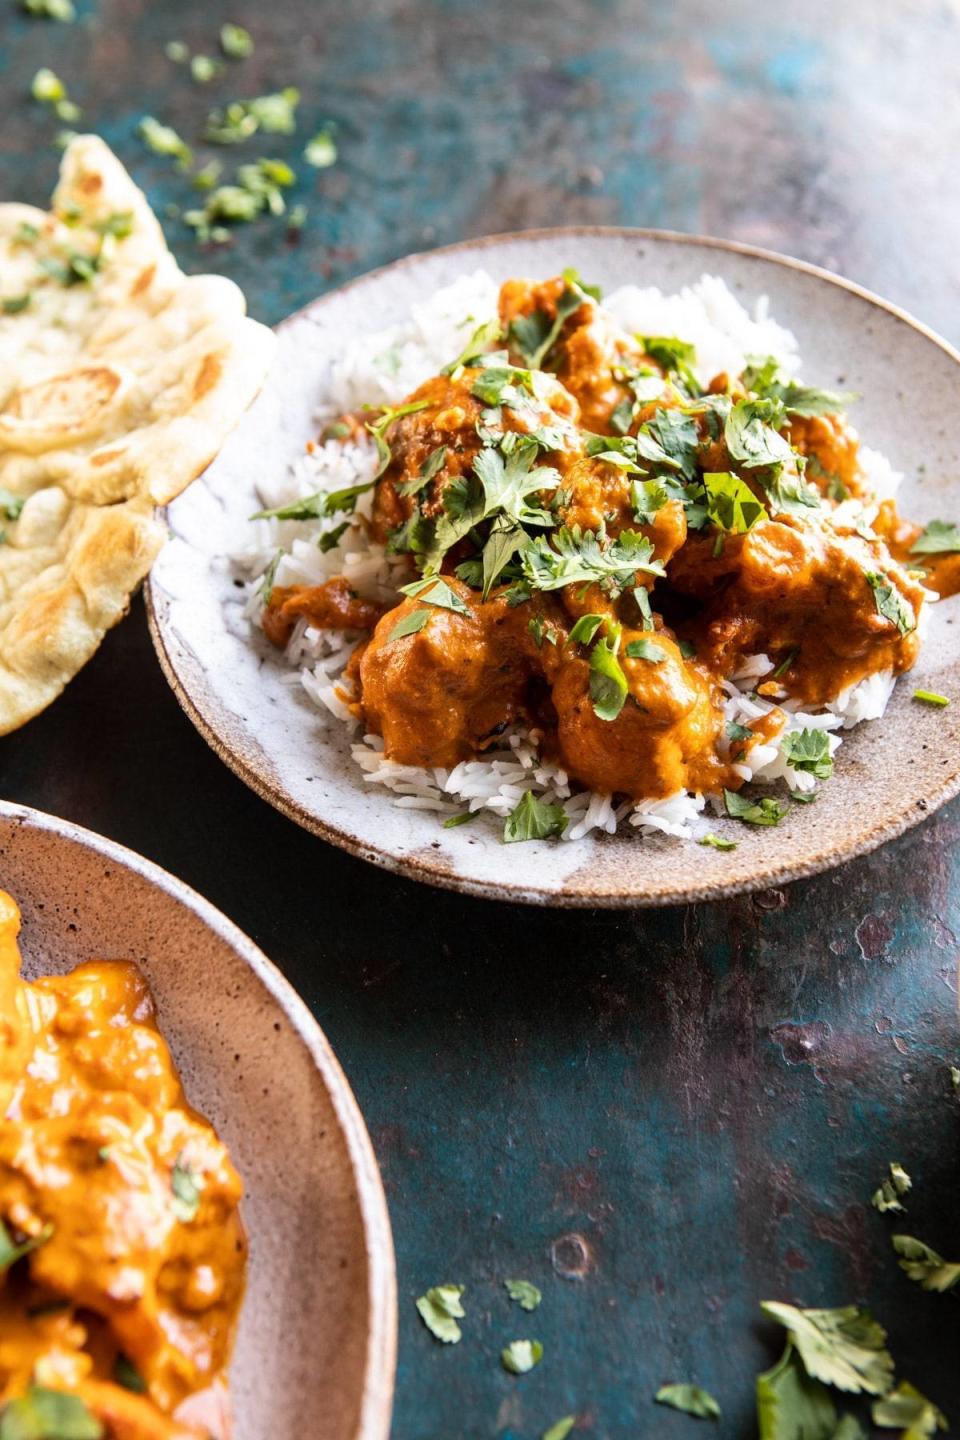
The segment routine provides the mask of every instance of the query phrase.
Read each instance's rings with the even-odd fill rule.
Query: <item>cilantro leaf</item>
[[[774,1367],[756,1377],[756,1399],[759,1440],[834,1440],[837,1432],[837,1418],[835,1406],[826,1387],[806,1373],[792,1342],[788,1340],[784,1353]]]
[[[545,838],[562,834],[568,823],[568,817],[561,805],[545,803],[532,792],[528,790],[506,820],[503,837],[506,844]]]
[[[83,1399],[68,1392],[32,1384],[24,1395],[7,1402],[0,1411],[0,1440],[100,1440],[106,1433],[103,1424],[90,1410]]]
[[[533,378],[530,370],[506,364],[482,369],[471,387],[471,394],[489,406],[506,405],[512,408],[523,408],[527,406],[533,393]]]
[[[469,366],[489,349],[490,345],[499,343],[503,336],[502,326],[498,318],[494,318],[479,325],[472,333],[466,345],[456,359],[442,369],[440,373],[444,375],[454,375],[461,369]]]
[[[241,59],[248,58],[254,51],[254,43],[250,34],[244,27],[234,23],[226,22],[221,26],[219,37],[222,51],[230,59]]]
[[[698,843],[704,846],[708,846],[724,852],[733,850],[737,848],[737,842],[718,836],[712,832],[708,832],[699,839]]]
[[[462,1331],[457,1321],[466,1315],[460,1299],[466,1288],[461,1285],[443,1284],[431,1288],[416,1301],[416,1308],[423,1322],[436,1339],[445,1344],[458,1343],[462,1337]]]
[[[18,495],[4,486],[0,485],[0,509],[7,520],[14,521],[18,519],[26,502],[26,497]]]
[[[190,1166],[184,1163],[182,1157],[174,1164],[171,1175],[171,1188],[173,1196],[172,1209],[177,1219],[182,1223],[190,1223],[195,1219],[200,1207],[202,1187],[198,1178]]]
[[[893,1377],[893,1361],[885,1346],[886,1332],[865,1309],[852,1306],[829,1309],[801,1309],[778,1302],[761,1302],[762,1311],[787,1329],[809,1376],[846,1391],[882,1395],[889,1390]]]
[[[526,534],[519,526],[501,514],[494,522],[483,550],[482,563],[482,600],[488,599],[492,588],[517,551],[525,547],[528,542]]]
[[[432,577],[426,577],[400,587],[400,592],[412,598],[418,598],[423,602],[461,614],[470,613],[467,605],[445,580]]]
[[[779,466],[762,482],[770,500],[771,512],[799,516],[803,519],[807,511],[820,508],[821,500],[819,493],[798,475],[784,472],[783,467]]]
[[[699,394],[700,388],[692,368],[696,361],[696,351],[695,346],[676,337],[660,336],[639,336],[645,352],[658,364],[666,375],[677,375],[693,395]]]
[[[920,1284],[924,1290],[942,1293],[954,1287],[960,1280],[960,1263],[947,1262],[935,1250],[913,1237],[900,1234],[892,1236],[893,1248],[900,1257],[899,1265],[910,1278]]]
[[[21,1259],[48,1241],[54,1233],[52,1225],[44,1227],[38,1235],[29,1238],[19,1243],[14,1242],[4,1222],[0,1219],[0,1275]]]
[[[572,1415],[560,1418],[543,1433],[541,1440],[565,1440],[576,1424],[576,1417]]]
[[[446,460],[447,448],[445,444],[435,448],[428,456],[420,466],[417,478],[402,483],[396,487],[399,494],[404,495],[411,495],[419,493],[430,483],[443,468]]]
[[[960,528],[956,524],[934,519],[927,524],[921,534],[910,547],[910,554],[914,555],[948,553],[960,553]]]
[[[724,788],[723,792],[726,810],[729,816],[757,826],[776,826],[787,812],[788,807],[770,796],[765,796],[757,802],[735,792]]]
[[[794,457],[788,441],[773,427],[782,422],[783,410],[779,402],[774,400],[739,400],[731,409],[724,424],[724,437],[727,448],[734,461],[747,467],[778,465]]]
[[[820,416],[838,413],[858,398],[855,393],[827,391],[804,385],[795,380],[782,378],[780,365],[776,358],[769,356],[762,360],[752,359],[742,377],[744,387],[759,398],[778,400],[789,414],[808,417]]]
[[[574,643],[589,644],[593,639],[605,618],[600,614],[590,613],[582,616],[578,619],[569,634],[569,642]]]
[[[654,1398],[656,1403],[663,1404],[698,1418],[719,1419],[721,1414],[720,1406],[711,1394],[697,1385],[686,1383],[679,1383],[661,1386]]]
[[[937,1431],[945,1431],[949,1428],[946,1419],[937,1407],[908,1382],[901,1381],[889,1394],[873,1403],[870,1415],[875,1426],[886,1428],[902,1428],[904,1440],[919,1440],[932,1435]]]
[[[540,466],[531,469],[537,453],[537,445],[523,444],[514,448],[505,460],[499,451],[491,447],[481,450],[474,463],[473,469],[483,488],[485,497],[485,517],[502,510],[513,522],[540,523],[546,518],[542,511],[530,507],[527,503],[531,495],[541,491],[555,489],[560,483],[560,473],[552,467]]]
[[[155,117],[148,115],[142,118],[137,129],[137,133],[151,151],[156,154],[176,158],[180,169],[187,169],[193,162],[193,151],[173,128],[158,121]]]
[[[541,1291],[529,1281],[521,1279],[506,1279],[504,1284],[510,1299],[516,1302],[526,1311],[533,1311],[540,1305],[542,1297]]]
[[[635,481],[631,482],[631,503],[636,523],[643,525],[651,524],[654,517],[671,498],[666,488],[657,479]]]
[[[317,169],[325,169],[334,165],[338,157],[338,153],[331,126],[317,132],[307,143],[303,152],[303,157],[309,165]]]
[[[866,580],[873,591],[877,612],[883,617],[895,625],[901,635],[905,636],[915,630],[917,624],[916,615],[911,604],[891,582],[887,575],[877,572],[866,572]]]
[[[603,636],[592,648],[590,655],[589,691],[594,712],[602,720],[612,722],[619,716],[629,692],[627,679],[617,657],[618,637],[613,641]]]
[[[388,636],[386,643],[389,644],[397,640],[420,632],[427,624],[431,616],[431,611],[422,609],[416,609],[408,612],[395,623]]]
[[[640,638],[629,642],[625,648],[625,653],[627,657],[635,659],[642,659],[655,664],[663,663],[667,658],[667,652],[657,642],[644,638]]]
[[[901,1197],[912,1188],[912,1180],[902,1166],[892,1161],[889,1165],[889,1178],[884,1180],[871,1197],[871,1203],[881,1214],[890,1211],[905,1212],[905,1207],[901,1202]]]
[[[833,766],[828,735],[826,731],[815,729],[803,729],[787,734],[782,741],[781,750],[787,762],[793,769],[811,774],[818,778],[827,779],[833,775]]]
[[[663,565],[652,558],[655,549],[647,537],[632,531],[623,531],[610,543],[602,545],[600,535],[576,527],[561,527],[552,537],[553,547],[543,535],[536,538],[524,552],[521,562],[524,576],[533,588],[544,590],[560,589],[569,584],[605,582],[609,589],[621,589],[630,584],[638,570],[657,575],[664,575]]]
[[[504,1369],[513,1374],[520,1375],[527,1373],[539,1363],[543,1355],[543,1345],[537,1340],[514,1340],[501,1351],[501,1361]]]
[[[767,513],[762,503],[739,477],[729,472],[706,472],[702,477],[707,496],[707,518],[721,530],[728,533],[746,533],[760,520],[767,518]]]
[[[455,814],[449,817],[442,822],[442,828],[449,829],[456,828],[473,820],[478,812],[467,810]]]

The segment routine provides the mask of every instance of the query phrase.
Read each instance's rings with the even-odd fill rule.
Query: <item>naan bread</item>
[[[0,204],[0,533],[0,735],[16,728],[48,705],[93,654],[107,629],[120,619],[166,537],[153,508],[174,498],[209,464],[263,382],[274,348],[273,332],[246,317],[243,295],[232,282],[217,276],[184,277],[167,248],[159,225],[144,196],[106,145],[97,137],[81,136],[66,149],[50,215],[23,204]]]

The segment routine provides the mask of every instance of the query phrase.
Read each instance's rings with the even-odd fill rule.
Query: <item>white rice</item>
[[[636,802],[573,789],[564,770],[540,758],[537,731],[519,728],[501,737],[497,748],[449,769],[403,766],[384,757],[381,737],[357,733],[350,750],[365,783],[390,790],[398,807],[435,812],[439,818],[485,810],[506,818],[527,790],[563,808],[568,818],[563,840],[576,842],[595,830],[613,834],[624,820],[641,832],[683,839],[700,838],[710,827],[701,815],[709,801],[722,814],[721,797],[679,792],[665,799]],[[475,328],[496,315],[498,287],[490,276],[480,271],[464,276],[413,309],[406,323],[346,341],[334,365],[317,422],[366,406],[395,405],[458,354]],[[605,299],[605,306],[626,329],[642,333],[678,335],[696,345],[698,374],[704,382],[720,371],[738,375],[751,356],[775,355],[788,373],[797,374],[799,362],[795,337],[769,316],[765,296],[749,312],[718,277],[707,276],[673,296],[655,289],[626,285]],[[324,555],[317,546],[318,522],[263,520],[251,523],[249,545],[230,557],[233,573],[247,584],[246,624],[257,627],[262,608],[257,591],[278,549],[284,552],[275,570],[274,583],[316,585],[341,574],[363,598],[394,604],[398,586],[410,578],[406,557],[389,557],[382,546],[370,543],[361,522],[370,512],[372,495],[363,496],[339,544]],[[807,793],[816,787],[814,776],[789,766],[781,745],[785,734],[808,728],[828,731],[831,756],[842,743],[838,732],[883,715],[895,682],[891,671],[876,674],[843,692],[821,712],[805,713],[794,702],[760,697],[755,688],[775,667],[766,655],[750,656],[724,684],[726,721],[748,724],[780,705],[784,726],[775,740],[752,745],[747,760],[733,767],[745,782],[784,783],[792,792]],[[340,677],[360,634],[320,629],[300,620],[284,652],[291,684],[301,685],[321,716],[358,730]],[[265,477],[258,487],[264,508],[276,508],[313,493],[361,483],[372,476],[376,457],[371,444],[333,441],[316,445],[283,473]],[[862,447],[860,459],[879,500],[894,494],[900,478],[883,455]],[[871,523],[877,507],[850,501],[852,523]]]

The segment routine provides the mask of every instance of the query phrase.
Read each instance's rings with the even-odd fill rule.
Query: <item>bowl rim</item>
[[[194,889],[155,862],[122,845],[76,823],[20,803],[0,800],[0,821],[11,821],[14,827],[41,831],[83,848],[140,877],[192,913],[225,944],[252,973],[277,1004],[307,1050],[329,1096],[348,1150],[361,1218],[368,1266],[367,1300],[370,1319],[367,1336],[362,1395],[354,1440],[388,1440],[392,1411],[397,1341],[396,1269],[391,1226],[380,1171],[360,1107],[329,1041],[302,998],[273,961],[233,922]]]
[[[777,886],[827,871],[867,853],[911,829],[960,792],[960,764],[922,804],[880,820],[868,832],[797,861],[776,863],[757,876],[747,876],[724,885],[683,883],[653,891],[592,890],[588,884],[574,891],[548,891],[519,882],[461,877],[421,855],[398,855],[312,814],[263,776],[239,749],[226,742],[208,720],[181,679],[168,646],[160,616],[163,604],[149,573],[144,583],[148,627],[160,665],[182,710],[218,757],[258,796],[301,827],[357,857],[404,878],[483,899],[566,908],[638,909],[719,900]],[[649,227],[570,225],[498,232],[410,253],[357,276],[321,294],[280,321],[273,329],[280,332],[347,292],[413,266],[430,257],[482,250],[504,244],[572,237],[661,242],[707,248],[768,262],[821,280],[872,305],[926,338],[960,367],[960,350],[908,311],[858,283],[814,263],[745,242],[697,233]]]

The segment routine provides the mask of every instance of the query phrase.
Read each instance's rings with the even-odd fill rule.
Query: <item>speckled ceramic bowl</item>
[[[799,262],[731,243],[657,232],[568,229],[499,236],[412,257],[326,295],[279,327],[279,355],[262,394],[207,473],[169,508],[173,540],[155,565],[148,588],[152,630],[162,664],[185,710],[219,755],[260,795],[306,828],[366,859],[431,883],[498,898],[565,905],[635,906],[702,899],[780,883],[821,870],[881,844],[923,818],[960,789],[960,661],[955,638],[959,601],[935,606],[920,662],[910,678],[899,685],[884,718],[847,735],[834,776],[815,806],[793,807],[779,827],[758,829],[723,821],[739,845],[730,853],[627,833],[569,844],[546,841],[504,847],[493,823],[443,830],[430,813],[396,809],[385,793],[364,786],[341,729],[321,727],[306,696],[280,681],[283,669],[266,643],[258,647],[228,630],[224,616],[231,583],[216,558],[236,546],[247,517],[256,507],[255,480],[296,457],[315,430],[317,355],[334,336],[378,329],[402,319],[422,296],[480,266],[500,280],[512,275],[544,276],[571,265],[606,289],[634,281],[674,291],[708,273],[719,275],[748,304],[765,293],[774,316],[796,333],[810,382],[859,392],[856,421],[862,435],[904,472],[903,509],[915,518],[960,518],[960,432],[953,419],[960,396],[960,354],[902,312],[845,281]],[[958,701],[946,711],[921,707],[910,699],[916,685],[954,696]]]
[[[156,997],[159,1019],[192,1103],[212,1121],[228,1145],[245,1183],[244,1217],[252,1244],[248,1286],[231,1373],[238,1440],[301,1440],[308,1433],[324,1440],[386,1440],[389,1430],[395,1354],[396,1309],[394,1262],[389,1222],[377,1167],[360,1111],[328,1043],[306,1008],[276,968],[239,930],[189,888],[129,851],[66,822],[10,804],[0,804],[0,884],[18,900],[23,916],[21,943],[28,975],[63,970],[89,957],[136,959]]]

